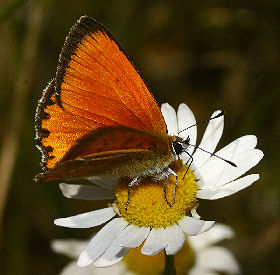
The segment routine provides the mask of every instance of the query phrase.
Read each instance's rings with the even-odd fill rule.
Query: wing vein
[[[147,116],[145,113],[146,118],[144,117],[143,120],[128,108],[128,107],[120,96],[120,91],[124,94],[128,92],[124,92],[124,90],[120,87],[120,91],[118,91],[115,88],[108,86],[105,83],[98,81],[90,76],[90,75],[81,73],[80,71],[72,67],[70,65],[69,68],[81,75],[84,75],[97,83],[109,89],[115,93],[120,100],[120,101],[116,101],[114,100],[115,102],[121,102],[126,110],[128,110],[143,125],[145,129],[146,124],[143,122],[146,121],[148,117],[148,119],[151,119],[150,116]],[[71,83],[64,81],[64,83],[71,85],[74,87],[76,87],[102,97],[103,95],[101,95],[95,92],[93,92],[89,90],[86,90],[87,89],[81,88],[77,86],[72,85]],[[114,75],[104,66],[90,55],[89,56],[104,68],[107,70],[108,73],[110,73],[112,76],[117,77]],[[85,68],[86,68],[93,72],[90,67],[87,67],[75,60],[72,59],[72,61],[77,63]],[[67,74],[80,80],[83,80],[77,76],[75,76],[74,75],[67,71],[66,74]],[[89,64],[86,60],[76,55],[78,57]],[[135,99],[134,95],[131,93],[131,96]],[[104,97],[108,99],[109,98],[104,95]],[[85,52],[87,55],[88,53]],[[128,89],[126,85],[126,88]]]
[[[105,55],[103,51],[99,50],[96,46],[97,45],[92,44],[91,41],[87,40],[85,36],[84,39],[85,40],[93,46],[110,64],[111,62],[109,61],[113,60],[115,64],[115,67],[119,68],[124,74],[128,80],[132,83],[134,87],[137,91],[142,93],[143,91],[138,88],[135,82],[133,82],[131,78],[129,78],[125,70],[124,70],[116,63],[115,59],[111,56],[110,55],[110,59]],[[107,72],[111,74],[112,76],[117,78],[112,72],[108,70],[108,68],[96,60],[90,53],[83,51],[85,53],[104,68],[105,68]],[[134,93],[131,91],[131,95],[137,103],[141,106],[143,102],[139,102],[137,97],[135,97]],[[130,90],[127,86],[122,77],[120,80],[128,90]],[[151,125],[150,116],[146,117],[147,120],[148,118]],[[130,65],[132,66],[133,70],[135,70],[134,66],[133,66],[130,61]],[[126,106],[125,101],[124,103],[121,97],[120,98],[120,99]],[[79,43],[86,47],[82,42]],[[95,40],[91,35],[90,36],[91,38]],[[77,47],[81,50],[82,50],[79,46]],[[141,81],[143,80],[140,77]],[[120,96],[117,93],[118,97]],[[143,97],[144,96],[140,97],[143,98]]]

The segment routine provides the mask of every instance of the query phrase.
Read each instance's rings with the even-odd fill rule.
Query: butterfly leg
[[[176,193],[178,180],[178,176],[172,169],[168,168],[167,170],[169,174],[170,174],[176,177],[176,180],[174,188],[174,199],[172,205],[175,203],[176,197]]]
[[[174,204],[175,203],[176,193],[178,178],[177,174],[171,169],[169,168],[167,168],[166,171],[161,173],[165,178],[164,193],[165,199],[167,203],[170,207]],[[176,177],[176,181],[174,189],[174,199],[172,205],[169,202],[167,198],[166,189],[167,189],[168,181],[170,175],[174,175]]]
[[[190,155],[186,150],[185,153],[189,156],[189,160],[187,161],[185,165],[188,165],[187,171],[185,173],[183,179],[184,179],[193,161],[193,159],[192,155]],[[188,164],[189,162],[189,166]]]
[[[166,175],[165,180],[164,190],[164,194],[165,200],[169,207],[170,206],[171,208],[171,205],[168,200],[167,197],[166,191],[168,183],[168,175],[167,175],[164,173]]]
[[[127,212],[127,208],[128,206],[130,201],[131,189],[132,186],[136,185],[139,179],[139,177],[136,177],[129,183],[128,188],[128,198],[126,204],[125,209]]]

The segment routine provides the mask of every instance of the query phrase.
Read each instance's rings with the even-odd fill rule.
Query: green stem
[[[164,275],[176,275],[176,270],[174,264],[174,255],[166,255],[165,253],[165,268],[163,273],[161,274]]]

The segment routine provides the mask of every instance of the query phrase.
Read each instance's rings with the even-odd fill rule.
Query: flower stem
[[[164,275],[176,275],[176,270],[174,264],[174,255],[166,255],[165,253],[165,268],[163,273],[161,274]]]

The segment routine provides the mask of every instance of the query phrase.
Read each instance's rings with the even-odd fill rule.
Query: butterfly
[[[184,140],[177,136],[168,135],[166,125],[161,112],[155,100],[134,66],[124,51],[104,26],[88,16],[82,16],[71,29],[60,54],[58,66],[55,78],[51,80],[44,91],[37,108],[35,122],[37,146],[42,151],[42,159],[41,163],[45,171],[34,178],[36,182],[44,182],[57,179],[72,179],[92,177],[109,177],[130,178],[129,187],[137,184],[144,178],[148,176],[156,181],[165,179],[167,183],[170,175],[177,176],[169,166],[174,159],[189,147],[189,139]]]

